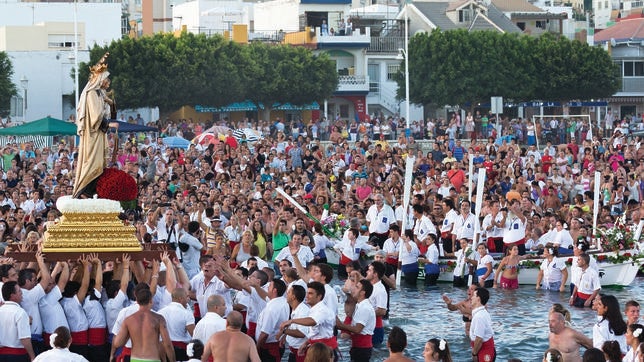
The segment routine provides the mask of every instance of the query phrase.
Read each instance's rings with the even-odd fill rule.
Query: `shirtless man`
[[[148,361],[148,362],[161,361],[159,345],[159,337],[161,337],[166,359],[168,361],[175,362],[175,356],[174,351],[166,325],[165,319],[159,314],[152,312],[152,295],[149,289],[142,289],[137,291],[136,295],[136,299],[139,305],[139,310],[125,319],[118,334],[114,338],[112,351],[124,345],[129,338],[132,341],[131,362]],[[115,357],[112,353],[110,360],[115,361]]]
[[[396,326],[392,328],[389,334],[387,344],[390,353],[388,358],[383,362],[413,362],[413,360],[409,358],[404,355],[404,350],[407,346],[407,336],[405,331]]]
[[[477,286],[473,284],[468,287],[467,298],[461,301],[456,303],[452,303],[452,300],[445,294],[442,295],[442,299],[447,305],[448,310],[453,311],[459,311],[463,316],[462,318],[465,323],[465,332],[466,336],[469,336],[469,332],[472,315],[472,308],[471,301],[472,293],[476,290]]]
[[[226,330],[215,333],[207,342],[204,348],[204,352],[202,356],[202,361],[206,362],[212,354],[213,361],[228,361],[233,362],[237,361],[244,362],[248,361],[255,362],[260,361],[256,346],[251,337],[241,332],[241,328],[243,323],[243,317],[238,311],[233,311],[228,314],[226,326]]]
[[[586,336],[584,334],[565,325],[565,318],[561,313],[551,312],[549,315],[549,326],[550,330],[549,337],[549,347],[559,350],[562,354],[565,362],[581,362],[582,360],[580,353],[580,346],[587,348],[593,348],[592,340]]]

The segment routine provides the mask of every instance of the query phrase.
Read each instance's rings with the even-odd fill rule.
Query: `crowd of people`
[[[95,362],[114,359],[149,360],[280,360],[287,352],[291,361],[315,360],[319,355],[337,359],[338,338],[350,338],[352,360],[369,361],[374,347],[387,343],[391,361],[402,360],[406,341],[404,331],[394,327],[385,339],[384,321],[389,311],[389,290],[396,288],[395,275],[401,272],[407,285],[414,287],[421,267],[428,286],[436,283],[441,272],[439,257],[454,257],[453,285],[464,288],[472,278],[471,298],[455,305],[446,297],[447,309],[461,311],[472,343],[472,360],[485,361],[495,358],[493,331],[485,306],[493,288],[518,288],[519,263],[529,251],[544,257],[536,287],[569,294],[571,307],[594,307],[602,320],[592,340],[566,325],[556,312],[550,314],[551,348],[547,361],[580,360],[579,346],[609,349],[603,341],[617,340],[628,361],[637,360],[641,330],[637,319],[621,322],[620,306],[601,292],[594,259],[584,252],[593,245],[593,200],[600,198],[599,226],[608,228],[620,217],[628,223],[639,223],[644,169],[644,150],[638,138],[627,138],[628,128],[617,127],[605,138],[567,131],[562,142],[533,145],[530,131],[519,134],[506,118],[514,138],[497,142],[491,120],[469,114],[462,126],[459,119],[420,122],[410,138],[396,132],[400,124],[343,122],[290,123],[241,120],[236,126],[258,128],[264,136],[255,142],[235,138],[231,132],[207,143],[182,149],[165,146],[163,138],[139,133],[108,138],[106,145],[119,148],[105,161],[135,177],[139,189],[138,208],[124,211],[123,221],[134,226],[140,243],[165,243],[175,251],[176,259],[166,254],[148,262],[130,260],[129,254],[110,261],[89,254],[78,260],[50,263],[37,251],[35,262],[16,262],[8,257],[0,260],[3,305],[0,309],[0,361],[26,360],[75,353]],[[54,204],[59,197],[74,194],[79,155],[78,148],[63,142],[37,150],[31,143],[5,145],[0,174],[0,244],[5,250],[38,251],[46,227],[61,217]],[[426,361],[451,361],[448,341],[438,338],[429,340],[423,354]],[[415,156],[410,207],[405,211],[402,203],[406,155]],[[160,134],[200,134],[210,126],[177,122],[163,125]],[[329,237],[325,218],[341,216],[349,222],[341,238]],[[330,247],[340,256],[337,276],[345,282],[341,291],[333,288],[334,271],[328,264]],[[486,182],[479,216],[473,199],[479,172],[485,172]],[[601,195],[594,195],[594,171],[601,172]],[[426,150],[413,136],[424,138],[431,134],[431,150]],[[569,273],[560,255],[569,255],[575,259]],[[375,261],[367,265],[362,255],[375,251]],[[278,188],[309,212],[305,216]],[[490,253],[506,253],[497,266]],[[471,155],[476,172],[467,174]],[[339,308],[338,293],[344,298],[344,308]]]

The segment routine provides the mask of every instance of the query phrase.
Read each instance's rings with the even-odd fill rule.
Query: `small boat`
[[[599,271],[600,280],[602,286],[627,286],[633,283],[639,269],[644,263],[643,255],[636,250],[627,250],[619,254],[624,261],[617,261],[616,252],[609,252],[589,251],[589,254],[596,259]],[[543,259],[533,257],[521,261],[519,268],[519,285],[536,285],[541,263]],[[441,266],[441,273],[438,280],[442,282],[452,282],[452,272],[454,260],[441,258],[439,262]],[[570,284],[570,266],[572,262],[572,256],[563,256],[558,259],[566,259],[568,278],[565,285]],[[495,257],[495,261],[500,261],[501,257]],[[494,264],[495,271],[498,264]]]
[[[599,270],[599,274],[602,286],[627,286],[632,284],[640,268],[644,263],[644,255],[637,250],[628,250],[620,253],[621,259],[627,259],[620,262],[615,262],[616,252],[610,252],[589,251],[589,254],[596,259]],[[540,265],[543,259],[541,258],[532,257],[521,261],[519,272],[519,284],[524,285],[536,285]],[[441,258],[439,261],[441,271],[438,282],[452,282],[453,278],[452,271],[455,264],[455,259],[447,258]],[[328,264],[336,267],[339,263],[339,253],[333,249],[326,249]],[[570,265],[572,262],[572,257],[563,256],[559,259],[565,259],[568,266],[568,279],[566,284],[570,283]],[[420,268],[419,275],[419,279],[424,279],[424,269]],[[500,254],[495,256],[495,261],[500,262],[501,258]],[[494,267],[496,271],[497,266],[495,263]]]

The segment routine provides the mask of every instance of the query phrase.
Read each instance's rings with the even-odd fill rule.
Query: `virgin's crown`
[[[90,71],[92,75],[96,75],[101,73],[107,70],[108,66],[106,62],[107,57],[109,56],[109,52],[108,52],[103,55],[103,56],[95,65],[90,67]]]

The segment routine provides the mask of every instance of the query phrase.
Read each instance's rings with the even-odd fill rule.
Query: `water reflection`
[[[510,358],[518,358],[525,362],[530,361],[541,361],[542,354],[548,347],[548,323],[547,314],[551,305],[556,302],[567,305],[568,294],[547,292],[535,290],[533,286],[521,285],[517,291],[493,290],[487,306],[493,320],[498,357],[496,361],[506,361]],[[414,289],[406,288],[392,292],[390,325],[403,327],[408,336],[407,356],[421,362],[425,342],[431,337],[444,338],[449,342],[454,361],[471,361],[469,339],[465,337],[464,326],[460,313],[448,311],[440,296],[446,292],[455,302],[466,297],[466,289],[453,288],[450,284],[440,284],[433,289]],[[634,299],[644,303],[644,278],[637,278],[631,287],[619,289],[604,289],[603,293],[616,295],[622,306],[627,300]],[[595,312],[590,309],[583,310],[570,307],[573,326],[588,336],[592,338],[592,326],[595,321]],[[385,345],[375,351],[372,361],[382,361],[389,355]],[[348,360],[349,341],[341,341],[341,349],[345,360]]]

